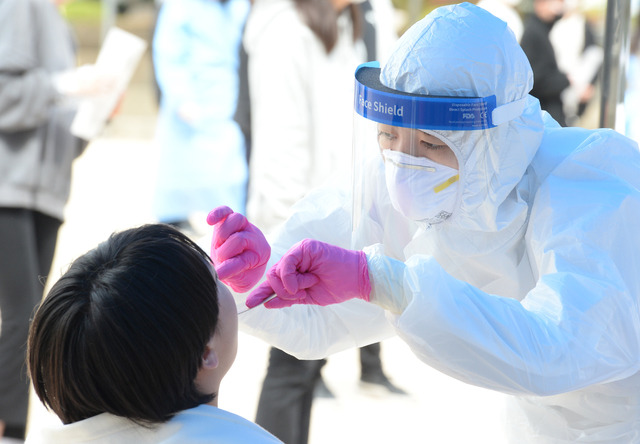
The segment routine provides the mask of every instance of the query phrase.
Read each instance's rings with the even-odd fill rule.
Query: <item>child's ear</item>
[[[202,367],[206,369],[213,369],[218,366],[219,362],[214,346],[214,341],[213,336],[205,347],[205,350],[202,357]]]

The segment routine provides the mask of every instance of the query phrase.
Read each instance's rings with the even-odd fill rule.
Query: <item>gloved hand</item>
[[[221,206],[211,211],[207,217],[207,224],[214,226],[210,255],[220,280],[231,287],[235,292],[245,292],[251,289],[261,278],[264,273],[271,251],[269,244],[261,231],[247,220],[242,214],[233,212],[229,207]]]
[[[348,250],[315,240],[305,239],[292,247],[267,273],[266,280],[250,294],[246,301],[246,305],[251,308],[259,304],[274,293],[278,296],[264,304],[268,308],[282,308],[297,304],[310,304],[323,306],[343,302],[350,299],[359,298],[368,301],[371,289],[365,252]]]

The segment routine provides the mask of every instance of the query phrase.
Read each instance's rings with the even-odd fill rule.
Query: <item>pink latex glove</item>
[[[210,255],[215,267],[219,279],[237,292],[245,292],[251,289],[261,278],[264,273],[271,251],[269,244],[261,231],[248,221],[246,217],[225,206],[220,206],[211,211],[207,217],[207,224],[214,226]]]
[[[310,304],[323,306],[343,302],[350,299],[359,298],[368,301],[371,290],[366,255],[361,251],[347,250],[315,240],[305,239],[292,247],[267,273],[266,280],[251,293],[246,301],[247,307],[254,307],[275,293],[277,297],[265,303],[266,308],[282,308],[297,304]]]

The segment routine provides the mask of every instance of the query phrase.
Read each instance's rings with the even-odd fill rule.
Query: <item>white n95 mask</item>
[[[382,151],[385,162],[385,175],[387,187],[393,207],[399,212],[409,219],[434,224],[442,222],[451,216],[456,200],[459,176],[458,170],[442,165],[424,157],[416,157],[402,152],[386,149]]]

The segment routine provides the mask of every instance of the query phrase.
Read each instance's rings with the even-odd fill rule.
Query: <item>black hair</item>
[[[196,388],[195,381],[207,343],[215,331],[219,315],[217,285],[208,255],[186,236],[168,225],[153,224],[112,234],[109,239],[74,261],[68,270],[54,285],[35,313],[29,333],[27,362],[36,393],[45,406],[55,412],[66,425],[106,412],[128,418],[142,425],[165,422],[178,412],[211,401],[216,395],[212,393],[202,393]]]

